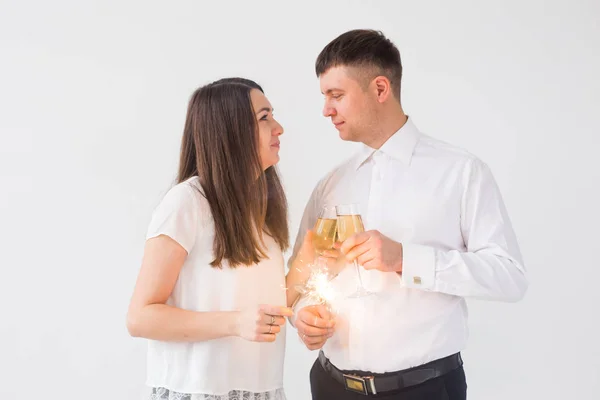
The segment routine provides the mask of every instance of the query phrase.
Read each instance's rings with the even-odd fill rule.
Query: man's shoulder
[[[428,157],[432,157],[439,161],[444,161],[450,164],[454,164],[469,165],[474,163],[479,164],[483,163],[480,158],[470,151],[465,148],[422,133],[418,146],[415,150],[418,156]]]
[[[324,190],[325,188],[338,181],[352,170],[356,164],[356,161],[359,154],[355,153],[342,161],[335,166],[328,172],[320,178],[316,185],[315,190]]]

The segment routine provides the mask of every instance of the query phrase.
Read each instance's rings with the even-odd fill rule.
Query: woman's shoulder
[[[205,198],[203,190],[198,177],[195,176],[176,184],[168,190],[164,197],[165,200],[169,199],[175,202],[182,203],[196,203],[197,206],[202,203]]]
[[[167,214],[182,212],[192,212],[198,217],[198,223],[210,216],[210,207],[205,197],[199,178],[194,176],[171,187],[164,195],[155,210],[155,212]]]
[[[210,217],[210,209],[206,204],[198,178],[190,178],[171,187],[166,193],[154,211],[148,228],[146,237],[147,239],[161,235],[166,235],[177,241],[189,254],[193,247],[199,230],[199,228],[205,226]]]

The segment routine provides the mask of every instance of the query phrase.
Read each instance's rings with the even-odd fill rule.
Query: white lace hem
[[[222,395],[196,394],[191,394],[175,392],[165,388],[152,388],[152,392],[150,396],[149,400],[286,400],[283,388],[261,393],[256,393],[240,390],[231,390],[228,394]]]

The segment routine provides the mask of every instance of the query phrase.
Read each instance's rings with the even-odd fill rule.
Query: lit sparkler
[[[331,283],[331,277],[326,266],[310,265],[312,271],[310,276],[305,285],[297,288],[312,304],[322,304],[329,308],[331,308],[332,303],[337,295],[336,291]]]

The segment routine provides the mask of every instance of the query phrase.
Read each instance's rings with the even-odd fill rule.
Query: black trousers
[[[346,390],[345,386],[332,378],[323,368],[317,358],[310,372],[310,379],[312,398],[314,400],[364,400],[369,399],[392,400],[466,400],[467,385],[464,371],[462,366],[444,375],[437,378],[431,379],[423,383],[396,391],[392,391],[375,395],[366,395]]]

